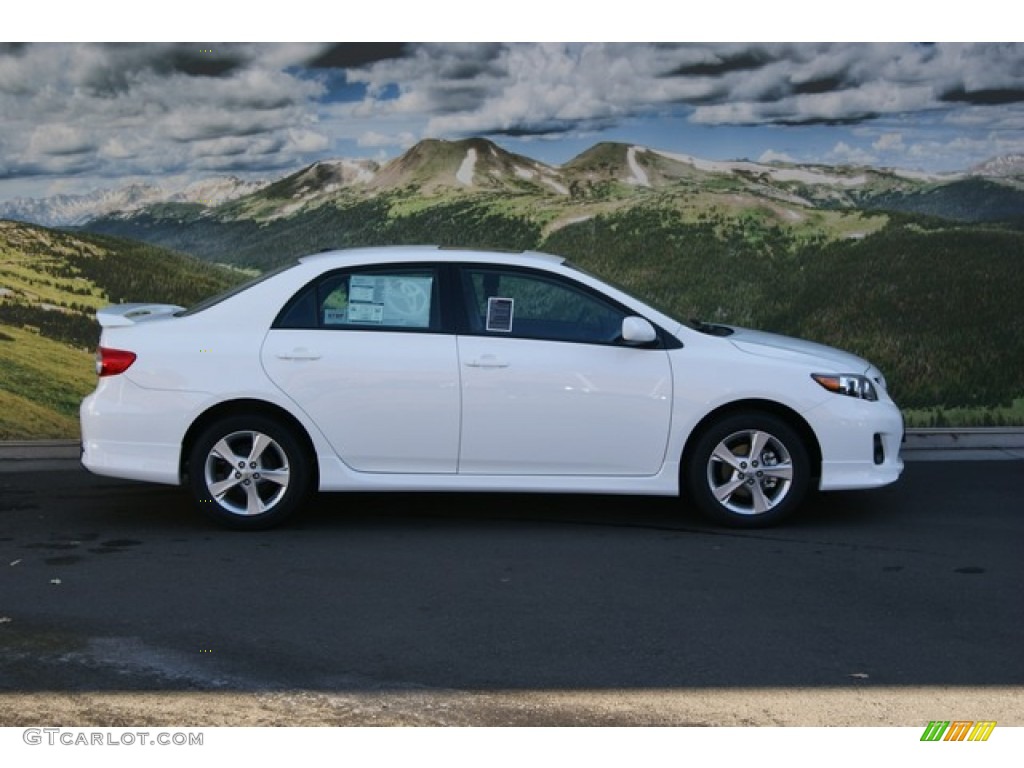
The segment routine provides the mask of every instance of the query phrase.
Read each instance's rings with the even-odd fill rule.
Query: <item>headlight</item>
[[[878,397],[876,389],[868,377],[856,374],[812,374],[811,377],[824,388],[832,392],[870,401],[876,401]]]

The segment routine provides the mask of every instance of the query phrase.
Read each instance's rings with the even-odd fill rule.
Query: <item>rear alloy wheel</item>
[[[229,417],[214,424],[201,435],[193,446],[189,463],[189,483],[199,509],[220,524],[230,528],[248,530],[266,529],[278,525],[293,514],[305,500],[310,490],[309,458],[292,431],[273,419],[261,416],[245,417]]]
[[[794,512],[805,497],[810,484],[810,463],[807,450],[798,434],[783,420],[770,414],[753,412],[732,415],[711,426],[698,439],[687,466],[689,491],[701,512],[714,521],[735,527],[759,527],[777,523]]]

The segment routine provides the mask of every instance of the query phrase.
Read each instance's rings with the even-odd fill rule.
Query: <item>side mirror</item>
[[[639,345],[648,344],[657,340],[657,332],[650,322],[639,316],[628,316],[623,319],[621,333],[621,337],[624,342],[631,345]]]

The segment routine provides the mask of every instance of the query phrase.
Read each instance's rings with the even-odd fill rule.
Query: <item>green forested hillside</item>
[[[882,368],[900,405],[911,408],[1007,406],[1024,392],[1024,233],[994,228],[933,224],[927,228],[911,220],[892,221],[881,231],[860,239],[800,241],[773,227],[756,233],[739,225],[684,224],[665,211],[635,210],[621,216],[601,217],[556,232],[543,243],[544,248],[570,256],[581,265],[612,278],[683,317],[700,317],[806,337],[863,354]]]
[[[250,218],[236,218],[230,210],[223,218],[201,217],[182,224],[165,216],[165,212],[147,212],[130,217],[98,220],[90,224],[90,230],[150,242],[197,256],[201,259],[267,269],[295,257],[325,249],[369,245],[417,243],[512,248],[533,247],[540,239],[541,225],[530,218],[508,214],[506,197],[492,194],[430,200],[425,204],[414,196],[391,194],[367,199],[349,199],[309,207],[293,215],[260,221]]]
[[[149,245],[96,235],[72,235],[21,223],[0,221],[0,439],[71,437],[77,434],[77,410],[82,397],[95,385],[92,357],[100,332],[93,313],[102,306],[123,301],[147,300],[188,305],[229,286],[243,275]]]

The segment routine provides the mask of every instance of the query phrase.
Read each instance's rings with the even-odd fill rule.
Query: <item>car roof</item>
[[[535,251],[515,251],[430,245],[399,245],[350,248],[324,251],[298,258],[299,263],[312,264],[323,261],[336,262],[340,265],[347,263],[362,264],[377,262],[479,262],[527,266],[556,265],[566,262],[564,257]]]

